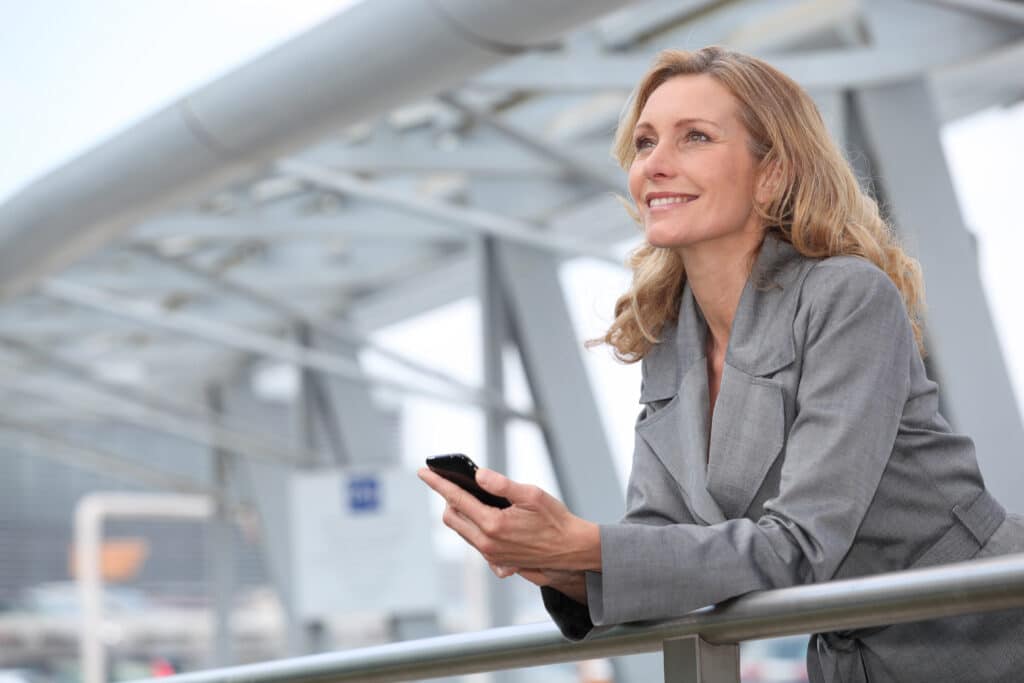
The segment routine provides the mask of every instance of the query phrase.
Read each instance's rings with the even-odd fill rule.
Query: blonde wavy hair
[[[713,46],[694,51],[662,50],[650,70],[644,75],[618,125],[612,153],[627,172],[635,158],[634,129],[641,112],[653,92],[669,79],[681,76],[706,74],[726,88],[740,104],[739,117],[750,136],[751,152],[758,161],[758,173],[771,172],[779,178],[775,195],[768,203],[754,207],[767,229],[794,246],[798,252],[813,259],[837,255],[855,255],[865,258],[886,272],[899,290],[907,309],[919,350],[924,354],[921,319],[924,306],[923,283],[919,264],[902,249],[891,226],[881,216],[876,201],[863,191],[848,162],[829,134],[813,101],[797,83],[765,62],[747,55]],[[678,252],[644,243],[628,259],[633,272],[632,286],[615,302],[615,319],[603,337],[589,341],[588,345],[608,343],[617,357],[626,363],[641,360],[659,340],[661,328],[677,319],[685,272]]]

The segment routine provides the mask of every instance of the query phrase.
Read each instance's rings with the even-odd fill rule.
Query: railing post
[[[709,643],[697,635],[663,641],[664,671],[664,683],[740,683],[739,666],[739,645],[734,643],[717,645]]]

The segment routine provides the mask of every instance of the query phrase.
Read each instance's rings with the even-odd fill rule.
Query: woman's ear
[[[762,206],[767,206],[780,198],[784,187],[784,175],[778,159],[772,159],[765,162],[758,176],[755,188],[755,202]]]

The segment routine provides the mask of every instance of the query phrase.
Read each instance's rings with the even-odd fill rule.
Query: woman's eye
[[[635,149],[638,151],[653,148],[655,144],[653,139],[649,137],[640,137],[635,140]]]
[[[706,142],[710,141],[709,136],[702,132],[697,130],[692,130],[687,133],[687,139],[691,141],[700,142]]]

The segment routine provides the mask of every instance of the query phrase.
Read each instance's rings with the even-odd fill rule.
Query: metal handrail
[[[661,650],[665,642],[696,635],[714,644],[806,633],[853,629],[1003,609],[1024,607],[1024,553],[933,567],[752,593],[722,604],[698,610],[680,619],[649,625],[620,625],[580,642],[567,642],[553,625],[546,623],[507,627],[261,663],[196,672],[160,679],[164,683],[294,683],[298,681],[359,681],[363,683],[412,680]]]

